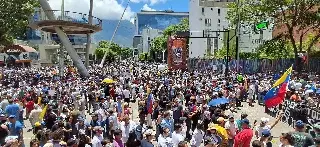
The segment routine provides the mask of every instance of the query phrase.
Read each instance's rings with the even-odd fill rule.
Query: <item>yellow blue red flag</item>
[[[284,99],[287,89],[288,83],[289,85],[290,78],[292,71],[292,65],[281,77],[281,78],[276,81],[273,86],[267,93],[264,97],[265,104],[267,108],[273,107],[278,105],[282,103]]]

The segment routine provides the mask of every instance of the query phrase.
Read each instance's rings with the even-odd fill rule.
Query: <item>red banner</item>
[[[187,69],[187,65],[186,63],[187,59],[187,55],[186,44],[187,42],[185,38],[175,38],[174,36],[170,36],[168,39],[168,60],[168,68],[171,70],[176,70],[178,69],[185,70]]]

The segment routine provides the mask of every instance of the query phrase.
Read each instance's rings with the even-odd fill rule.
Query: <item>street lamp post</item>
[[[164,65],[165,59],[164,58],[165,54],[165,50],[163,50],[162,53],[162,61]]]

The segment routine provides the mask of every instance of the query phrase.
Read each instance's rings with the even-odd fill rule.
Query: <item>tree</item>
[[[256,23],[268,20],[272,20],[276,27],[280,28],[284,31],[278,34],[283,37],[290,42],[293,48],[297,66],[298,60],[298,51],[303,51],[303,43],[306,36],[311,33],[315,35],[310,42],[306,46],[306,50],[310,51],[313,46],[319,41],[320,37],[320,13],[319,8],[320,0],[263,0],[259,1],[253,0],[240,0],[240,4],[239,8],[235,3],[229,5],[228,18],[234,26],[238,21],[237,13],[239,14],[241,22],[248,22],[256,24]],[[298,34],[298,39],[295,38]]]
[[[174,35],[179,31],[183,31],[181,32],[188,31],[189,29],[189,21],[187,18],[183,18],[180,23],[175,25],[171,25],[166,28],[163,32],[163,34],[155,38],[151,41],[151,45],[150,50],[157,52],[162,52],[162,51],[167,49],[167,42],[168,36]]]
[[[267,41],[265,43],[260,46],[257,50],[258,58],[265,59],[278,59],[289,58],[293,58],[294,56],[293,48],[289,42],[289,41],[284,40],[280,39],[275,39]]]
[[[28,23],[29,25],[28,21],[34,12],[34,8],[38,6],[38,1],[36,0],[1,0],[0,5],[0,45],[8,45],[12,43],[14,39],[19,38],[19,37],[23,38],[27,29]]]
[[[102,59],[105,53],[107,53],[107,55],[106,59],[110,61],[116,60],[115,59],[116,57],[121,54],[122,50],[122,48],[117,44],[112,42],[112,43],[108,41],[100,41],[98,46],[95,52],[96,55],[98,59]]]
[[[163,35],[161,35],[155,38],[151,41],[150,49],[153,51],[157,52],[161,52],[167,48],[167,42],[166,44],[167,40],[167,37]]]

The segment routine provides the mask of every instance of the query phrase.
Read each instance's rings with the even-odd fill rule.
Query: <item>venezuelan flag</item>
[[[147,102],[147,110],[149,114],[151,114],[153,110],[153,95],[151,93],[148,95]]]
[[[273,107],[278,105],[282,103],[284,99],[287,89],[288,83],[289,85],[290,78],[292,71],[292,65],[282,76],[282,77],[275,82],[273,86],[267,93],[264,98],[265,104],[267,108]]]

